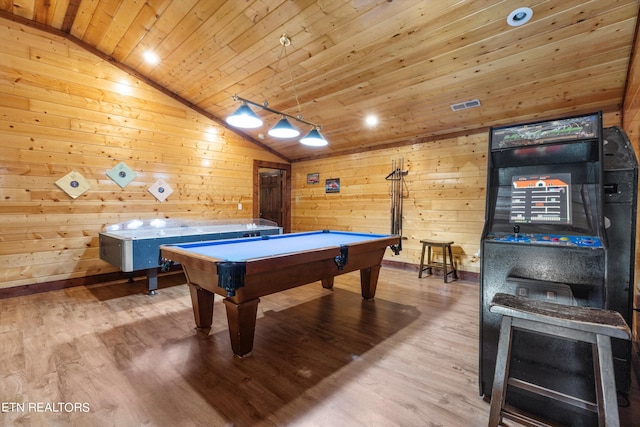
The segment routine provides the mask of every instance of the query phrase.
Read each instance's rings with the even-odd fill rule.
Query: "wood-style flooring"
[[[358,272],[337,277],[333,292],[322,288],[319,282],[261,298],[259,309],[254,349],[250,356],[240,360],[231,354],[224,307],[220,297],[216,297],[213,326],[208,335],[195,330],[189,293],[182,273],[161,276],[158,296],[146,296],[144,279],[132,284],[115,282],[0,300],[0,426],[11,426],[473,426],[484,426],[488,421],[489,405],[478,394],[478,314],[479,284],[460,280],[444,284],[439,276],[418,279],[416,272],[383,267],[375,301],[361,300]],[[622,425],[640,425],[640,392],[634,377],[630,407],[620,409]]]

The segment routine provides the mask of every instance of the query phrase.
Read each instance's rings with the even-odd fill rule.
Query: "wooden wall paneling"
[[[465,139],[452,138],[436,142],[390,149],[337,157],[323,160],[294,163],[293,168],[296,179],[293,210],[295,226],[306,230],[329,226],[350,230],[388,233],[390,229],[390,209],[389,184],[384,178],[390,171],[392,158],[404,157],[405,167],[409,172],[405,179],[405,188],[403,234],[407,240],[403,242],[403,250],[399,256],[386,255],[387,259],[417,265],[421,246],[418,240],[426,238],[450,238],[467,246],[471,245],[465,237],[469,227],[463,232],[457,230],[455,226],[459,223],[458,210],[464,211],[465,220],[469,221],[469,210],[477,209],[475,229],[481,229],[484,211],[484,198],[477,195],[484,190],[484,179],[481,187],[468,191],[454,191],[434,201],[434,195],[423,187],[430,185],[429,180],[443,179],[442,174],[446,173],[458,182],[469,178],[456,174],[455,157],[460,157],[459,165],[468,168],[467,163],[476,162],[474,179],[485,175],[484,155],[469,155],[469,144],[477,144],[472,137]],[[332,177],[341,178],[341,190],[339,194],[324,194],[324,180]],[[320,172],[320,184],[306,185],[306,173]],[[461,256],[459,262],[468,271],[474,271]],[[448,221],[452,222],[450,226],[442,226]],[[480,246],[478,241],[474,248]]]
[[[91,246],[94,242],[94,236],[84,231],[81,236],[68,233],[64,234],[53,235],[36,232],[16,232],[12,234],[13,230],[9,230],[10,232],[6,233],[0,243],[0,255],[4,256],[13,257],[17,256],[24,257],[33,257],[34,253],[26,253],[25,251],[30,249],[36,252],[42,252],[58,250],[65,250],[72,246],[74,247],[86,249],[87,245]],[[20,240],[19,236],[25,236],[26,238]]]
[[[0,274],[0,289],[70,279],[116,271],[114,267],[100,260],[98,254],[98,234],[105,225],[137,218],[229,219],[250,217],[250,210],[237,211],[237,203],[252,201],[251,164],[254,159],[282,162],[281,159],[128,75],[121,70],[62,39],[10,22],[0,30],[0,41],[11,41],[0,46],[0,146],[3,152],[0,167],[0,262],[9,267]],[[56,186],[55,181],[73,169],[79,172],[90,182],[91,189],[74,201]],[[106,172],[122,160],[137,173],[137,178],[123,189],[106,176]],[[159,178],[165,179],[175,190],[163,204],[157,201],[146,189]],[[118,92],[120,79],[127,79],[131,89],[127,95]]]

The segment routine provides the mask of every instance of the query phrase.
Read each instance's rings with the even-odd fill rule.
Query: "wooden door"
[[[260,197],[259,213],[259,217],[268,220],[276,222],[279,226],[283,226],[284,222],[284,213],[283,198],[285,178],[286,171],[278,169],[266,169],[260,171],[259,176],[260,182],[259,199]]]
[[[283,228],[283,233],[291,232],[291,164],[254,160],[253,211],[253,216],[273,221]]]

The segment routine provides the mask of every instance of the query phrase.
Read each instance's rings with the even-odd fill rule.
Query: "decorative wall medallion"
[[[134,180],[137,175],[136,172],[129,168],[123,161],[119,163],[105,174],[110,178],[122,188],[129,184],[130,182]]]
[[[55,182],[56,185],[71,197],[75,199],[90,189],[90,184],[79,172],[75,171],[71,171],[66,175]]]
[[[162,202],[166,200],[173,192],[173,188],[163,180],[159,178],[153,185],[148,188],[148,190],[158,201]]]

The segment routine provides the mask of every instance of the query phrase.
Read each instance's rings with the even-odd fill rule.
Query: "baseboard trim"
[[[25,285],[0,289],[0,300],[4,299],[17,297],[81,286],[86,286],[101,283],[128,279],[132,277],[146,276],[146,271],[142,270],[130,273],[118,272],[113,272],[76,278]],[[386,260],[383,260],[382,265],[386,267],[418,272],[419,265],[410,263]],[[479,283],[479,274],[477,273],[458,270],[459,279]],[[176,272],[183,270],[180,265],[173,265],[169,271]],[[442,275],[440,270],[436,269],[435,276]]]
[[[399,269],[409,271],[414,271],[417,276],[419,268],[419,264],[416,264],[385,259],[382,261],[382,265],[387,267]],[[480,277],[479,273],[473,272],[469,272],[461,270],[457,270],[457,274],[460,280],[464,280],[479,283],[480,281]],[[442,270],[436,267],[434,270],[434,275],[442,277]]]
[[[101,283],[122,280],[126,280],[137,277],[146,277],[146,270],[141,270],[129,273],[121,272],[113,272],[75,278],[19,286],[0,289],[0,300],[10,298],[30,295],[40,293],[60,290],[80,286],[86,286]],[[182,271],[181,265],[173,265],[168,272],[177,272]]]

